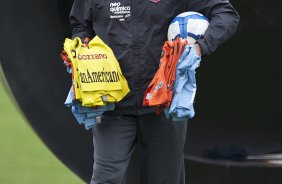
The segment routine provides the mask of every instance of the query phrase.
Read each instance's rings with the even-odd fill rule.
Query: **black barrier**
[[[282,122],[280,110],[282,88],[280,84],[282,80],[282,75],[280,71],[282,54],[281,50],[282,36],[282,24],[278,2],[273,0],[267,1],[233,0],[232,3],[239,12],[242,20],[235,36],[220,47],[216,53],[204,59],[197,73],[198,92],[196,98],[196,117],[189,122],[187,141],[185,148],[187,184],[219,184],[224,183],[233,184],[238,183],[277,184],[282,182],[281,170],[282,136]],[[92,135],[90,131],[85,131],[83,127],[78,125],[69,110],[63,104],[69,88],[71,86],[70,77],[66,72],[59,56],[65,36],[70,36],[70,27],[67,20],[72,1],[62,0],[28,0],[24,1],[2,0],[0,8],[1,25],[0,34],[0,58],[3,69],[11,90],[22,111],[38,135],[59,159],[86,182],[89,182],[91,176],[93,158]],[[130,166],[127,183],[132,184],[138,184],[138,157],[135,153]]]

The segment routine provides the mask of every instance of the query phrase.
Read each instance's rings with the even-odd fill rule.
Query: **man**
[[[239,22],[239,16],[228,0],[106,0],[75,0],[70,15],[70,22],[73,27],[73,38],[79,36],[82,40],[86,37],[93,38],[96,34],[112,49],[128,82],[131,91],[123,100],[116,104],[115,110],[104,113],[101,123],[93,128],[94,159],[93,172],[91,184],[125,184],[126,172],[130,157],[136,147],[138,148],[140,160],[140,178],[141,184],[185,184],[184,160],[183,151],[186,135],[187,122],[172,122],[165,117],[164,113],[156,115],[156,107],[146,107],[142,106],[144,93],[158,68],[162,47],[166,39],[167,31],[170,21],[178,14],[188,11],[195,11],[203,14],[210,20],[210,24],[203,38],[196,42],[196,51],[199,56],[205,56],[214,52],[218,46],[233,35]]]

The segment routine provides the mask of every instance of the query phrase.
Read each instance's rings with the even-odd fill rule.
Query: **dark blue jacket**
[[[144,93],[158,68],[162,47],[167,38],[167,32],[169,24],[175,16],[183,12],[190,11],[195,11],[203,14],[210,20],[210,24],[205,34],[203,39],[199,40],[198,42],[202,49],[204,55],[208,55],[214,52],[218,47],[222,43],[232,36],[235,32],[239,21],[239,16],[228,0],[133,0],[75,0],[70,15],[70,22],[73,28],[73,38],[77,36],[83,39],[86,37],[92,38],[97,34],[106,44],[110,46],[120,64],[122,71],[128,82],[131,91],[121,102],[117,103],[115,112],[130,114],[141,114],[153,112],[155,108],[146,107],[142,106]]]

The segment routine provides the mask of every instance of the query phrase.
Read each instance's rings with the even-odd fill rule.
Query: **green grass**
[[[49,150],[42,142],[35,133],[19,112],[3,87],[0,79],[0,184],[81,184],[85,183],[81,180],[63,165]]]

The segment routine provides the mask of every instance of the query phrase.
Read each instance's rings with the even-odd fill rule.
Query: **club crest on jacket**
[[[154,3],[159,3],[161,1],[159,0],[148,0]]]

